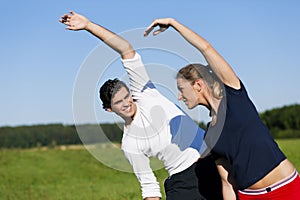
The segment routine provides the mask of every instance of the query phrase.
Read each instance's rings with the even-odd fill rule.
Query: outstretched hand
[[[66,25],[66,29],[71,30],[76,30],[74,31],[81,30],[85,29],[90,22],[87,18],[81,15],[74,12],[75,11],[70,11],[69,14],[65,14],[58,20],[62,23]]]
[[[152,22],[147,28],[144,33],[144,35],[145,37],[149,35],[149,34],[155,27],[159,26],[159,29],[154,31],[153,34],[154,35],[156,35],[162,32],[163,32],[168,29],[171,24],[172,19],[170,18],[160,18],[162,19],[157,19]]]

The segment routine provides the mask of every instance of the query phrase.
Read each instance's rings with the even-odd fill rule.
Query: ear
[[[202,79],[197,79],[194,84],[193,87],[195,91],[200,92],[204,85],[204,80]]]
[[[105,111],[109,112],[113,112],[111,108],[105,108]]]

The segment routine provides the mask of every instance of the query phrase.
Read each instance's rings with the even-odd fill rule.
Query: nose
[[[129,106],[129,102],[130,101],[127,100],[123,101],[122,106],[124,107],[128,107]]]
[[[182,93],[180,92],[178,92],[178,100],[182,100]]]
[[[125,98],[127,99],[124,99],[123,103],[123,107],[128,107],[129,106],[131,101],[130,102],[130,98]]]

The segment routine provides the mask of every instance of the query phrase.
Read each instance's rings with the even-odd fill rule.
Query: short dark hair
[[[103,109],[110,108],[111,108],[111,101],[117,91],[118,92],[124,86],[129,93],[129,89],[127,86],[124,82],[119,80],[119,79],[116,78],[112,80],[111,79],[107,80],[101,87],[99,91],[100,98],[102,102]]]

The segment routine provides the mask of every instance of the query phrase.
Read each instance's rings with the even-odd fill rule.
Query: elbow
[[[128,43],[127,44],[122,47],[124,48],[122,48],[120,53],[123,60],[124,59],[130,59],[134,57],[135,55],[135,51],[132,46]]]
[[[202,51],[204,54],[212,50],[213,49],[212,45],[208,42],[206,41],[202,46]]]

